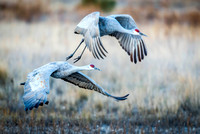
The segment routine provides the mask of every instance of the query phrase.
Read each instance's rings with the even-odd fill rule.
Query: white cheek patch
[[[133,34],[137,35],[141,35],[139,33],[134,30],[133,29]]]
[[[45,82],[42,78],[40,74],[37,74],[30,82],[30,86],[32,91],[40,90],[45,88]]]

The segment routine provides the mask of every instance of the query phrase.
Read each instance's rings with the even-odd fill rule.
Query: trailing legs
[[[85,46],[81,54],[81,55],[74,59],[75,60],[74,63],[75,63],[80,60],[86,48],[86,46]]]
[[[73,57],[73,56],[81,45],[84,41],[84,39],[82,39],[80,43],[73,53],[67,57],[66,56],[66,60],[68,60]]]

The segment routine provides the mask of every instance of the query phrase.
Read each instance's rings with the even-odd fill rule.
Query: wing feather
[[[97,37],[99,41],[100,45],[106,53],[108,53],[104,47],[100,39],[100,37]]]
[[[98,47],[96,41],[94,37],[93,39],[93,45],[94,43],[93,47],[98,59],[99,59],[100,55],[99,55],[97,47]]]
[[[147,56],[147,52],[144,41],[142,40],[141,40],[143,47],[145,56]]]
[[[114,32],[111,36],[117,37],[115,38],[118,39],[120,46],[127,52],[130,57],[131,62],[137,63],[137,58],[138,60],[139,61],[140,61],[144,59],[144,55],[145,54],[146,57],[147,53],[145,45],[143,40],[140,35],[132,35],[125,33],[118,32]],[[144,52],[144,54],[142,53]]]
[[[110,35],[117,37],[115,38],[118,39],[119,43],[122,47],[130,56],[131,63],[132,62],[137,63],[137,58],[139,62],[140,61],[144,59],[144,54],[145,56],[147,55],[147,51],[143,40],[141,36],[139,35],[133,35],[126,33],[119,32],[115,32]],[[119,22],[122,27],[128,30],[131,30],[138,29],[138,28],[134,20],[130,15],[124,14],[120,14],[118,15],[114,15],[108,16],[115,19]]]
[[[84,74],[80,72],[75,72],[77,73],[74,73],[64,78],[61,79],[67,82],[71,83],[80,87],[83,88],[96,91],[106,96],[111,97],[117,100],[126,100],[128,95],[130,94],[128,94],[126,95],[121,97],[117,97],[112,95],[108,93],[101,87],[97,84],[90,78]]]
[[[134,61],[136,65],[137,61],[138,52],[137,47],[137,40],[138,39],[134,40],[134,47],[135,49],[134,54],[134,58],[135,60]]]
[[[131,42],[131,38],[132,37],[128,36],[126,44],[128,44],[126,46],[128,47],[126,48],[128,52],[128,55],[130,55],[130,50]]]
[[[106,55],[101,52],[103,51],[97,51],[101,48],[98,47],[102,47],[105,52],[107,53],[107,52],[103,46],[100,39],[99,24],[98,26],[100,13],[98,12],[94,12],[90,14],[83,18],[80,23],[79,23],[75,29],[75,33],[82,34],[84,37],[86,45],[89,49],[91,51],[92,51],[94,57],[99,59],[101,58],[103,59],[102,55],[101,57],[100,54]],[[98,45],[97,41],[98,41],[100,45]]]
[[[141,61],[140,48],[138,44],[139,42],[139,40],[137,40],[137,48],[138,52],[137,50],[138,54],[138,59],[141,63]]]
[[[130,36],[127,35],[127,38],[125,43],[126,45],[126,49],[129,56],[130,54]]]
[[[97,38],[95,38],[94,41],[96,49],[97,52],[99,56],[103,59],[104,59],[100,52],[101,52],[100,49],[99,45],[98,44]]]
[[[37,108],[40,104],[41,103],[46,103],[47,101],[47,95],[49,92],[49,78],[51,74],[59,68],[54,62],[47,64],[39,68],[35,69],[35,70],[28,74],[27,81],[25,82],[24,89],[23,101],[24,101],[25,108],[26,112],[29,108],[30,111],[33,107],[35,107]]]
[[[98,47],[102,54],[106,57],[106,56],[103,51],[100,45],[99,39],[98,38],[96,39]]]
[[[133,61],[133,46],[132,43],[133,45],[133,40],[131,38],[130,41],[130,59],[132,63]]]
[[[143,61],[144,58],[143,48],[141,40],[139,40],[140,44],[140,49],[141,47],[140,51],[141,49],[141,57]]]

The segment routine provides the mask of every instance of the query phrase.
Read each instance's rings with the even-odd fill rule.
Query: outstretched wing
[[[141,36],[142,35],[134,35],[126,33],[119,32],[115,32],[110,35],[116,37],[118,39],[119,43],[121,46],[127,53],[130,57],[131,62],[135,61],[134,62],[136,65],[137,61],[140,61],[144,59],[144,56],[147,56],[147,50],[144,42]],[[138,29],[134,20],[130,15],[112,15],[109,17],[112,17],[116,19],[120,24],[123,28],[130,30]]]
[[[130,59],[132,63],[134,61],[135,65],[137,62],[137,60],[141,62],[144,58],[144,56],[147,56],[147,52],[145,44],[141,36],[139,35],[133,35],[125,33],[115,32],[110,35],[113,36],[117,38],[119,42],[119,43],[123,49],[127,52],[128,55],[130,55]]]
[[[40,105],[43,105],[43,103],[47,103],[47,95],[49,92],[49,78],[51,74],[59,68],[56,64],[57,63],[50,63],[36,69],[30,73],[28,75],[26,83],[25,81],[24,90],[23,100],[24,102],[26,112],[28,109],[31,110],[32,110],[33,107],[37,107],[36,108]]]
[[[103,60],[103,56],[107,57],[106,56],[104,52],[108,53],[107,52],[101,42],[100,37],[99,27],[98,22],[99,24],[99,19],[100,13],[98,12],[93,12],[82,19],[80,23],[76,27],[74,32],[78,34],[82,34],[84,37],[86,45],[92,53],[94,57],[99,59],[102,58]]]
[[[130,15],[126,14],[120,14],[118,15],[112,15],[108,16],[111,17],[115,19],[120,23],[123,28],[131,30],[132,29],[137,29],[137,28],[136,24],[134,20]]]
[[[126,95],[121,97],[117,97],[112,95],[108,93],[101,87],[97,84],[90,78],[84,74],[80,72],[75,72],[77,73],[74,73],[64,78],[62,78],[62,80],[69,82],[82,88],[83,88],[96,91],[100,93],[109,97],[111,97],[117,100],[126,100],[128,95],[130,94],[128,94]]]

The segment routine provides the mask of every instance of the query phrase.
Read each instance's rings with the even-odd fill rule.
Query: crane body
[[[131,62],[137,63],[137,61],[142,61],[147,54],[146,46],[142,38],[142,36],[146,36],[146,35],[139,31],[139,30],[133,18],[129,15],[124,14],[105,16],[107,17],[102,17],[99,12],[94,12],[84,17],[77,26],[74,31],[76,34],[80,34],[84,37],[74,53],[67,57],[66,60],[70,59],[75,53],[82,43],[85,41],[86,46],[92,53],[95,58],[100,59],[104,59],[106,56],[107,51],[106,50],[102,43],[100,38],[107,35],[115,37],[119,42],[119,43],[122,47],[127,53],[130,57]],[[85,50],[85,47],[80,56],[75,59],[76,63],[81,57]]]
[[[121,97],[117,97],[112,95],[108,93],[100,86],[93,80],[86,75],[80,72],[81,71],[88,70],[86,71],[93,70],[101,70],[97,68],[92,64],[84,66],[74,66],[65,61],[59,61],[55,62],[52,62],[42,66],[34,70],[30,73],[28,74],[26,82],[20,84],[25,86],[24,87],[24,92],[23,99],[25,107],[25,111],[30,110],[32,110],[34,107],[37,108],[40,106],[43,106],[43,104],[48,104],[49,102],[47,99],[47,93],[48,95],[50,91],[49,88],[49,80],[50,76],[54,78],[61,79],[65,81],[80,87],[81,88],[83,88],[96,91],[106,96],[113,98],[117,100],[126,100],[129,94],[126,95]]]

